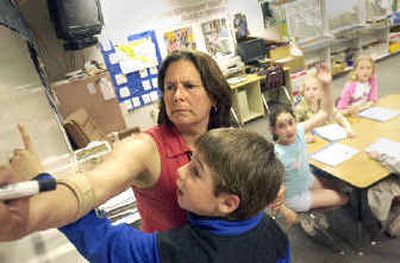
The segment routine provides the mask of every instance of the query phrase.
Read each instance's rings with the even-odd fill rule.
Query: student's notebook
[[[378,121],[383,122],[387,121],[395,117],[400,114],[398,111],[393,110],[385,108],[377,107],[371,107],[359,113],[358,116],[362,117],[367,118]]]
[[[343,144],[337,143],[333,143],[312,154],[311,154],[310,158],[318,161],[333,167],[351,158],[359,152],[360,151],[354,148]]]
[[[329,141],[336,141],[341,140],[347,138],[347,133],[345,129],[339,125],[337,124],[331,124],[320,127],[319,127],[313,130],[313,134],[314,134],[320,137]]]

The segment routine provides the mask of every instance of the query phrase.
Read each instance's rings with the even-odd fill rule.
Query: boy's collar
[[[259,212],[258,214],[254,216],[244,220],[228,220],[223,218],[200,216],[192,213],[188,213],[188,222],[193,226],[208,230],[214,234],[222,236],[230,236],[239,235],[248,231],[252,229],[258,225],[261,221],[263,217],[263,212]]]

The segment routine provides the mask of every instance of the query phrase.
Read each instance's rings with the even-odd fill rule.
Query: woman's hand
[[[29,212],[29,198],[19,198],[21,199],[10,200],[6,202],[0,200],[0,241],[7,241],[14,240],[21,237],[26,231],[27,224]],[[0,166],[0,185],[12,183],[19,181],[19,178],[15,177],[12,170],[9,166]]]
[[[33,148],[32,142],[30,136],[26,130],[22,125],[18,125],[18,129],[20,133],[23,142],[24,148],[22,149],[14,149],[13,155],[10,159],[10,163],[11,167],[16,175],[20,178],[27,180],[31,179],[38,174],[44,171],[43,167]]]

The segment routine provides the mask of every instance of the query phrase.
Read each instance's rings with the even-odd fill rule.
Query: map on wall
[[[131,111],[135,109],[154,102],[158,100],[161,95],[157,80],[158,66],[161,62],[161,57],[155,33],[154,31],[147,31],[142,33],[131,35],[127,37],[127,43],[120,45],[114,45],[111,40],[104,38],[101,41],[101,51],[108,70],[119,102],[124,105],[127,111]]]

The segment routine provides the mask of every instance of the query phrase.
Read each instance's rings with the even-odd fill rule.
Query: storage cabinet
[[[391,5],[395,0],[381,0],[377,1],[365,0],[331,1],[327,0],[296,0],[290,1],[279,2],[272,6],[283,11],[275,13],[283,13],[287,19],[288,34],[290,39],[295,41],[303,51],[307,69],[323,61],[332,65],[332,70],[335,75],[350,69],[354,58],[360,53],[367,53],[377,60],[389,55],[390,25],[389,23],[391,14],[396,12]]]
[[[258,117],[264,116],[264,111],[262,99],[260,81],[265,77],[254,74],[250,74],[245,76],[244,80],[238,83],[234,84],[230,84],[231,89],[233,93],[232,97],[233,101],[233,108],[238,118],[240,123],[242,124]]]

